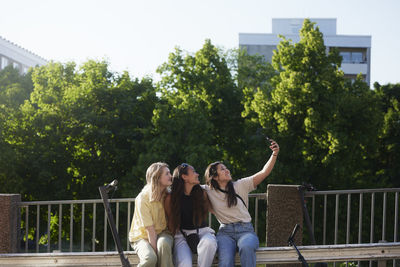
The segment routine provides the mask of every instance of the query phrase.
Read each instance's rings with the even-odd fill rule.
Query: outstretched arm
[[[257,187],[271,172],[275,164],[279,151],[279,146],[276,142],[272,140],[271,142],[271,146],[269,147],[272,151],[272,153],[269,159],[265,165],[264,165],[263,169],[254,175],[253,181],[254,187]]]

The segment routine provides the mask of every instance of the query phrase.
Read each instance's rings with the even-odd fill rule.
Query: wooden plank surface
[[[113,267],[121,266],[120,258],[117,252],[84,252],[58,253],[29,253],[7,254],[0,254],[0,266],[5,267],[27,267],[46,266],[75,267],[79,266],[102,267],[104,266]],[[383,260],[400,259],[400,241],[393,243],[352,244],[346,245],[332,245],[310,246],[302,246],[298,247],[305,259],[309,262],[325,262],[344,261]],[[262,247],[257,250],[257,263],[263,264],[298,263],[298,256],[294,248],[290,247]],[[126,251],[125,254],[128,258],[132,266],[138,265],[138,260],[137,255],[131,251]]]

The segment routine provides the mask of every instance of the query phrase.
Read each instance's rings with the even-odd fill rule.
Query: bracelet
[[[277,156],[277,154],[272,154],[272,156]]]

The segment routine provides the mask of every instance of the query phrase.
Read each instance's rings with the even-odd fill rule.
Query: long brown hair
[[[183,174],[187,174],[189,169],[190,165],[184,163],[178,166],[174,169],[173,176],[173,180],[171,188],[171,218],[168,219],[171,220],[173,229],[170,229],[173,233],[180,228],[181,216],[181,200],[184,193],[184,181],[182,177]],[[200,185],[195,185],[192,189],[190,194],[193,198],[193,204],[192,208],[193,212],[193,224],[200,227],[202,223],[206,218],[208,211],[208,202],[205,197],[205,193],[203,189]]]
[[[218,177],[217,169],[218,165],[223,164],[222,162],[216,161],[218,162],[210,163],[205,172],[205,178],[207,185],[216,190],[221,190],[218,183],[214,178]],[[229,181],[227,185],[227,197],[228,195],[227,201],[228,207],[235,206],[237,205],[237,199],[235,190],[232,181]]]

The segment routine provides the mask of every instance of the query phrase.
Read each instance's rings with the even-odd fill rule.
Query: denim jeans
[[[257,236],[251,223],[240,223],[222,224],[221,225],[217,234],[218,250],[218,267],[233,267],[235,260],[235,256],[237,249],[239,252],[241,266],[246,267],[256,267],[256,250],[259,246],[259,241]]]

